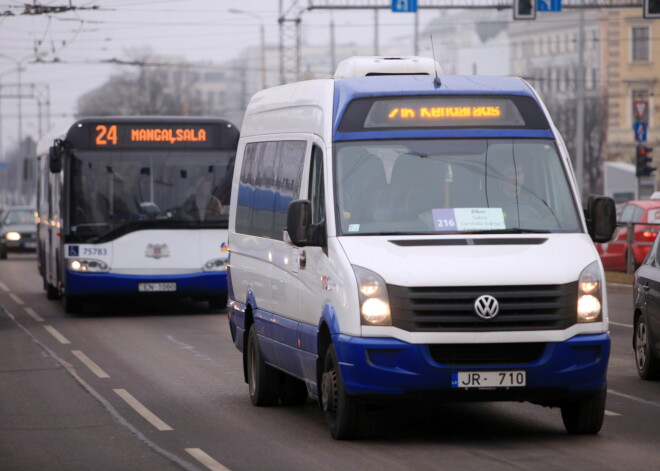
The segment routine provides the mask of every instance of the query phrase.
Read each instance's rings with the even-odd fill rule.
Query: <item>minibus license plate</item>
[[[453,373],[452,382],[452,387],[457,388],[498,388],[521,387],[526,386],[526,371],[472,371],[470,372],[461,372]]]
[[[164,283],[139,283],[138,288],[140,292],[171,292],[176,291],[176,282],[166,282]]]

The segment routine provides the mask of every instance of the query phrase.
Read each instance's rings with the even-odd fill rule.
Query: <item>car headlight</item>
[[[224,259],[216,259],[208,261],[204,264],[203,271],[207,272],[208,271],[226,271],[226,260]]]
[[[385,281],[381,276],[371,271],[359,266],[353,266],[354,271],[357,279],[362,325],[392,325],[389,298]]]
[[[88,259],[67,259],[67,264],[68,268],[72,271],[78,272],[91,273],[108,272],[109,268],[107,264],[103,261]]]
[[[11,231],[13,232],[8,232],[6,235],[6,239],[10,241],[17,241],[21,239],[21,234],[17,232],[15,232]]]
[[[585,268],[579,276],[578,284],[577,320],[581,323],[600,321],[602,312],[602,281],[598,264],[595,262]]]

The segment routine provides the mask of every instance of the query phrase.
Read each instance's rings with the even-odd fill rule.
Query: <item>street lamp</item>
[[[19,60],[12,57],[4,54],[0,54],[0,57],[13,61],[16,64],[17,68],[16,70],[18,82],[18,91],[17,95],[18,105],[18,138],[19,146],[22,141],[22,63],[28,59]]]
[[[259,21],[260,25],[261,61],[262,86],[262,90],[263,89],[267,88],[266,81],[266,59],[265,40],[265,36],[264,23],[262,17],[254,13],[234,8],[227,10],[231,13],[236,14],[241,14],[253,17]]]

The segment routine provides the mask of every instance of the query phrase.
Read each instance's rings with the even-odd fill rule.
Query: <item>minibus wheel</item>
[[[601,391],[577,400],[564,403],[561,407],[562,418],[567,432],[573,434],[595,434],[599,432],[603,423],[607,390],[605,386]]]
[[[47,299],[51,300],[55,300],[60,298],[59,292],[57,288],[51,284],[47,282],[45,282],[46,286],[46,295]]]
[[[249,392],[252,403],[256,406],[270,406],[277,405],[279,398],[280,374],[278,371],[265,363],[261,354],[258,341],[256,326],[252,324],[249,331],[247,349],[247,371]]]
[[[365,406],[356,399],[346,393],[334,346],[332,343],[328,348],[324,361],[321,389],[321,403],[332,437],[338,440],[356,438],[363,433],[365,418]]]

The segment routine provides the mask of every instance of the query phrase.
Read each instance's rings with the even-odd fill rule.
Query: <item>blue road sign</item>
[[[8,163],[5,161],[0,161],[0,170],[3,170],[8,168]]]
[[[635,140],[638,142],[646,142],[647,140],[647,123],[645,122],[636,121],[634,124]]]
[[[417,0],[392,0],[392,4],[391,11],[394,12],[417,12]]]
[[[562,5],[561,0],[537,0],[537,12],[557,12],[562,11]]]

